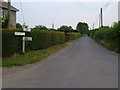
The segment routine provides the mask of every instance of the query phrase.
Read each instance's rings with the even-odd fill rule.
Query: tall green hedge
[[[120,22],[116,23],[114,23],[113,27],[103,27],[93,31],[92,30],[90,36],[98,42],[103,45],[112,50],[120,53],[120,47],[119,49],[120,41],[120,27],[119,29],[120,25]]]
[[[71,33],[66,33],[65,37],[66,35],[66,41],[75,40],[81,37],[81,34],[80,33],[70,32]]]
[[[94,34],[94,39],[100,43],[108,48],[117,52],[118,52],[118,30],[117,30],[113,28],[108,28],[104,29],[106,28],[101,28],[100,30],[96,31],[95,36]]]
[[[28,37],[29,36],[30,37],[31,36],[33,37],[33,41],[32,42],[30,41],[26,41],[26,51],[37,50],[45,49],[51,46],[58,45],[56,44],[61,44],[65,42],[65,34],[62,32],[48,31],[34,30],[29,33],[26,33]],[[2,58],[11,56],[16,53],[21,53],[22,51],[22,37],[15,36],[14,33],[17,30],[3,30],[2,33],[3,33],[2,36],[2,53],[3,51],[2,55],[4,57]]]
[[[3,57],[7,57],[13,55],[14,54],[16,50],[16,46],[17,42],[15,36],[13,35],[14,33],[14,31],[13,31],[6,30],[2,31],[2,55]]]
[[[34,30],[35,31],[31,31],[31,35],[33,38],[33,42],[32,40],[31,46],[32,50],[34,50],[45,49],[51,46],[58,45],[56,44],[61,44],[65,42],[65,34],[62,32],[48,31],[46,31]]]
[[[45,49],[52,46],[59,44],[61,44],[65,43],[65,39],[66,41],[73,40],[74,40],[80,37],[81,35],[78,33],[67,33],[66,36],[64,32],[53,31],[41,30],[33,30],[30,32],[26,32],[26,36],[31,37],[34,39],[31,41],[27,41],[25,42],[26,46],[26,53],[27,51],[36,50],[40,50]],[[18,53],[22,53],[22,37],[18,36],[20,37],[14,35],[14,32],[17,31],[22,31],[20,30],[3,30],[2,33],[3,33],[2,36],[2,52],[3,52],[2,54],[3,58],[11,56],[14,54]]]

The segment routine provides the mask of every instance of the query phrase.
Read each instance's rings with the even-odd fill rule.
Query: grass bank
[[[45,59],[47,57],[58,51],[68,45],[68,43],[63,43],[65,44],[61,44],[54,46],[51,47],[43,50],[33,51],[28,52],[23,55],[18,54],[8,58],[5,58],[1,61],[3,61],[2,64],[3,67],[20,66],[22,66],[28,64],[32,64],[40,61]]]

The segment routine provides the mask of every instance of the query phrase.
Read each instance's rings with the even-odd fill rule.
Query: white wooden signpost
[[[25,36],[25,32],[15,32],[15,35],[18,36]]]
[[[28,41],[32,41],[32,37],[23,37],[23,40]]]
[[[30,28],[23,28],[23,31],[28,32],[32,31],[31,30]]]
[[[17,36],[22,36],[22,42],[23,40],[22,47],[22,52],[25,53],[25,41],[32,41],[32,37],[29,37],[25,36],[25,32],[29,32],[32,30],[29,28],[24,28],[23,26],[23,30],[24,32],[16,32],[14,33],[16,37]]]

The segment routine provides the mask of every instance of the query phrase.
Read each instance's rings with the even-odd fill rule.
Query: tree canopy
[[[89,32],[89,27],[87,23],[79,22],[76,27],[77,30],[83,35],[84,34],[88,34]]]
[[[32,29],[35,30],[47,30],[49,29],[45,26],[41,25],[37,25]]]
[[[59,29],[58,27],[58,31],[67,32],[72,32],[73,30],[74,29],[70,26],[63,25],[63,27],[62,25]]]
[[[16,26],[16,28],[22,28],[22,25],[19,23],[17,23]]]
[[[0,23],[2,23],[2,28],[7,28],[8,26],[8,24],[9,18],[7,14],[6,15],[5,17],[0,17]]]

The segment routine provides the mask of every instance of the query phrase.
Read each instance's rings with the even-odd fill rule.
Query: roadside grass
[[[0,67],[2,67],[2,59],[0,59]]]
[[[51,47],[43,50],[33,51],[27,52],[23,55],[18,54],[8,58],[4,58],[2,61],[2,66],[5,67],[20,66],[22,66],[28,64],[32,64],[40,61],[44,59],[57,51],[63,48],[69,44],[65,43],[63,44],[62,44],[54,46]]]

